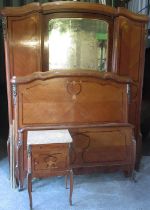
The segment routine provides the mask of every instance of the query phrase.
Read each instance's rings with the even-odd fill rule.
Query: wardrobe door
[[[143,78],[144,68],[144,55],[145,33],[145,22],[134,20],[132,20],[128,18],[120,16],[121,17],[116,18],[115,25],[116,30],[113,30],[117,33],[115,35],[116,43],[117,43],[114,48],[114,53],[115,51],[113,62],[114,60],[114,70],[118,74],[124,76],[128,76],[132,79],[133,83],[131,85],[131,99],[129,107],[129,122],[133,124],[135,127],[135,135],[137,142],[137,162],[138,164],[140,158],[141,152],[141,144],[140,121],[140,113],[141,107]]]
[[[17,172],[16,167],[17,163],[16,156],[16,147],[18,146],[13,147],[13,143],[14,145],[17,139],[16,122],[14,119],[13,103],[12,99],[16,94],[15,87],[12,89],[10,82],[12,76],[25,76],[37,71],[41,71],[41,14],[38,12],[38,5],[33,9],[37,10],[37,11],[32,12],[32,7],[29,11],[24,6],[20,13],[19,9],[13,8],[8,8],[4,9],[3,20],[3,31],[4,37],[5,57],[6,73],[7,85],[8,106],[9,118],[9,131],[8,146],[8,150],[10,165],[10,178],[14,187],[15,183],[15,178],[17,178]]]
[[[38,13],[32,13],[34,14],[30,14],[18,17],[8,17],[8,42],[9,52],[10,58],[9,56],[10,70],[10,75],[17,76],[23,76],[28,75],[36,71],[40,71],[41,67],[41,24],[40,14]]]

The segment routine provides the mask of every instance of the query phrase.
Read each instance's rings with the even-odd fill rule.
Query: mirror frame
[[[48,43],[49,35],[48,30],[49,20],[59,18],[78,18],[95,19],[104,21],[108,23],[108,55],[107,68],[106,72],[111,72],[112,70],[112,59],[113,41],[113,33],[114,23],[112,18],[107,16],[98,14],[90,13],[84,13],[80,12],[68,13],[69,12],[64,13],[60,12],[62,13],[45,14],[43,17],[42,26],[42,38],[41,42],[42,46],[42,71],[48,71],[49,69],[49,50]],[[83,71],[85,70],[80,70]],[[58,71],[57,69],[56,71]],[[67,70],[68,72],[68,69]]]

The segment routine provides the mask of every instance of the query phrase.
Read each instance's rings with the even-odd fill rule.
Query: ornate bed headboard
[[[18,113],[18,127],[35,126],[73,126],[112,123],[124,123],[128,122],[128,96],[130,79],[124,77],[120,77],[111,73],[100,73],[96,72],[94,73],[89,71],[85,72],[74,72],[60,71],[58,72],[36,72],[29,76],[14,78],[11,80],[14,93],[14,103],[16,103],[16,113]]]

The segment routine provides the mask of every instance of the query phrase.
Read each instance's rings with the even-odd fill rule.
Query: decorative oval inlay
[[[70,95],[72,95],[72,99],[75,100],[76,100],[76,96],[80,94],[81,90],[81,81],[67,81],[67,90]]]

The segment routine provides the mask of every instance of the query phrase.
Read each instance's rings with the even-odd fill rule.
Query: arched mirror
[[[48,26],[49,30],[48,38],[49,48],[49,70],[65,69],[68,70],[87,70],[106,71],[108,63],[108,36],[109,24],[105,21],[96,19],[80,18],[58,18],[49,20]]]

